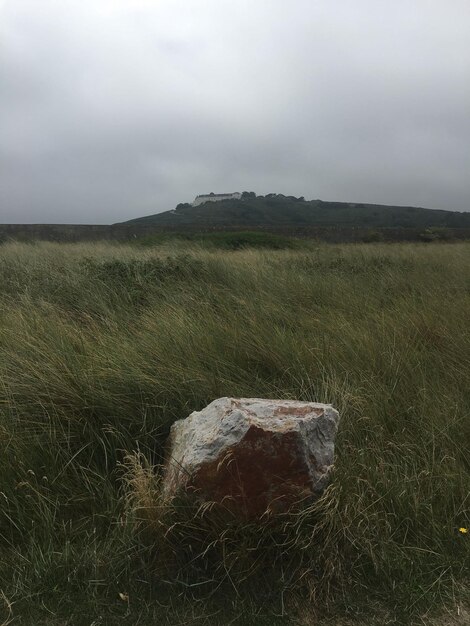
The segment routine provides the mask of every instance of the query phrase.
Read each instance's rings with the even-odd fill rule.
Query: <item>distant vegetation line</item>
[[[124,225],[120,226],[25,224],[0,225],[0,244],[10,241],[22,241],[26,242],[39,240],[66,243],[109,240],[120,242],[146,241],[150,239],[187,238],[193,240],[200,238],[220,237],[220,235],[244,232],[271,234],[289,238],[312,239],[333,243],[372,242],[376,241],[393,242],[407,241],[460,240],[470,239],[470,228],[454,228],[440,227],[410,228],[320,227],[261,227],[241,225],[205,227],[198,228],[191,225],[182,225],[178,227],[145,225]]]
[[[105,240],[126,241],[165,234],[186,235],[245,231],[264,232],[296,238],[309,238],[338,243],[346,242],[393,241],[423,241],[462,239],[470,239],[470,213],[401,206],[393,206],[358,203],[311,201],[280,194],[257,196],[252,192],[244,192],[241,199],[207,203],[194,207],[189,204],[180,204],[173,210],[111,225],[11,224],[0,225],[0,243],[10,240],[28,241],[39,240],[66,242]]]

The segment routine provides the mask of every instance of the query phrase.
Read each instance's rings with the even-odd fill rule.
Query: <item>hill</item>
[[[165,229],[228,229],[240,228],[245,229],[294,229],[314,227],[333,228],[386,228],[423,229],[437,227],[458,229],[463,228],[470,228],[470,213],[439,210],[408,206],[394,206],[373,204],[338,202],[332,202],[317,200],[306,201],[302,198],[297,198],[280,194],[270,194],[266,196],[257,196],[253,193],[244,192],[241,199],[207,203],[194,207],[189,204],[179,204],[176,209],[157,214],[130,220],[122,224],[128,225],[161,227]]]
[[[220,236],[224,233],[229,237],[231,232],[243,233],[254,231],[299,238],[312,238],[329,242],[412,241],[455,240],[470,239],[470,212],[460,212],[413,207],[311,200],[278,194],[257,196],[252,192],[244,192],[241,198],[207,203],[196,206],[189,204],[179,204],[175,209],[111,225],[59,224],[0,224],[0,243],[11,240],[24,241],[44,240],[62,242],[94,241],[99,240],[130,241],[149,241],[156,237],[178,236],[188,238],[203,236],[206,241],[208,237],[216,237],[218,245],[224,243]],[[255,232],[248,236],[253,244]]]

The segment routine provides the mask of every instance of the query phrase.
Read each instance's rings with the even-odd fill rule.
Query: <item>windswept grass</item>
[[[224,252],[173,241],[153,247],[105,244],[7,244],[0,247],[0,520],[0,587],[5,607],[2,619],[24,624],[69,624],[112,623],[225,624],[305,624],[315,615],[353,617],[375,607],[382,623],[407,623],[431,611],[469,601],[470,535],[458,531],[470,525],[470,248],[467,244],[313,246],[309,249]],[[342,412],[333,484],[318,503],[258,526],[238,523],[228,515],[187,502],[166,509],[158,504],[158,466],[171,422],[225,395],[293,398],[330,402]]]

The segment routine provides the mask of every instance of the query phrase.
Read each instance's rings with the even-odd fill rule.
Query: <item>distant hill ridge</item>
[[[206,203],[180,204],[172,210],[111,225],[61,224],[0,224],[0,243],[12,240],[25,241],[45,240],[63,242],[91,241],[96,240],[135,241],[160,234],[191,235],[201,233],[240,231],[259,231],[296,237],[304,237],[333,242],[408,241],[458,240],[470,239],[470,212],[461,212],[414,207],[312,200],[279,194],[269,194],[259,197],[253,192],[243,192],[239,198],[217,201],[212,198]]]
[[[172,210],[123,222],[124,225],[149,226],[178,229],[180,227],[195,229],[258,229],[307,228],[311,227],[334,228],[402,228],[409,229],[438,227],[459,229],[470,228],[470,213],[406,206],[399,206],[314,200],[307,201],[302,197],[298,198],[281,194],[269,194],[265,196],[258,196],[253,192],[243,192],[240,198],[205,203],[194,206],[188,203],[180,204]]]

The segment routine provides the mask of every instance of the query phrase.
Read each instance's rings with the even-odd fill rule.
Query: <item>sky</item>
[[[247,191],[303,196],[307,199],[410,205],[470,211],[470,2],[466,0],[191,0],[0,0],[0,223],[113,223],[174,208],[180,202],[191,202],[198,193]]]

